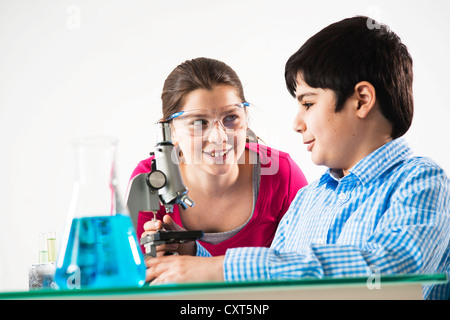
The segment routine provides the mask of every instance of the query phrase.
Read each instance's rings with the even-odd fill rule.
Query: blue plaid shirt
[[[260,280],[267,279],[295,279],[305,277],[345,277],[368,276],[377,271],[381,274],[421,274],[444,273],[450,276],[449,242],[450,238],[450,182],[444,171],[432,161],[426,158],[412,156],[412,151],[403,137],[388,143],[376,150],[356,164],[345,177],[338,179],[330,169],[318,180],[300,190],[281,222],[270,248],[253,247],[228,249],[224,262],[224,277],[226,281]],[[450,284],[424,286],[424,298],[433,299],[449,298]],[[197,254],[207,256],[206,250],[199,245]]]

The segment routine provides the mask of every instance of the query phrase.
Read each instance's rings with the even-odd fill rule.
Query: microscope
[[[136,176],[129,183],[127,198],[127,204],[133,224],[136,230],[139,211],[152,212],[156,221],[156,214],[159,209],[161,203],[165,208],[167,213],[172,213],[174,205],[180,205],[185,209],[194,205],[194,203],[187,194],[188,190],[183,183],[178,163],[178,157],[174,146],[171,141],[171,127],[169,122],[162,120],[156,123],[156,142],[155,151],[149,154],[154,157],[152,161],[150,173],[143,173]],[[203,231],[199,230],[187,231],[175,231],[163,229],[141,238],[139,243],[145,247],[145,257],[156,257],[156,246],[163,244],[182,243],[193,241],[203,237]]]

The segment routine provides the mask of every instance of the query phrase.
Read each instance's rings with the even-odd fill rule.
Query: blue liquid
[[[59,258],[54,280],[61,289],[72,289],[142,286],[145,282],[145,266],[143,256],[137,244],[136,237],[129,217],[118,214],[113,216],[106,216],[75,218],[72,222],[70,233],[64,254],[64,259],[60,267],[60,256]]]

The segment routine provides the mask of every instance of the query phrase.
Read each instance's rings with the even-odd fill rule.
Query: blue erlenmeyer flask
[[[73,144],[76,156],[76,176],[64,234],[61,243],[56,266],[55,281],[60,289],[121,287],[142,286],[145,282],[145,266],[143,256],[140,250],[128,211],[121,200],[121,196],[117,189],[117,180],[115,176],[115,162],[116,140],[108,137],[91,137],[78,140]]]

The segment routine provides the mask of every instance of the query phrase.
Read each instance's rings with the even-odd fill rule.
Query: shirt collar
[[[358,162],[354,167],[349,170],[363,185],[368,183],[398,163],[408,158],[413,154],[412,150],[404,137],[400,137],[389,142],[380,147]],[[332,169],[328,169],[324,175],[320,178],[319,185],[327,182],[331,180],[339,181]]]

